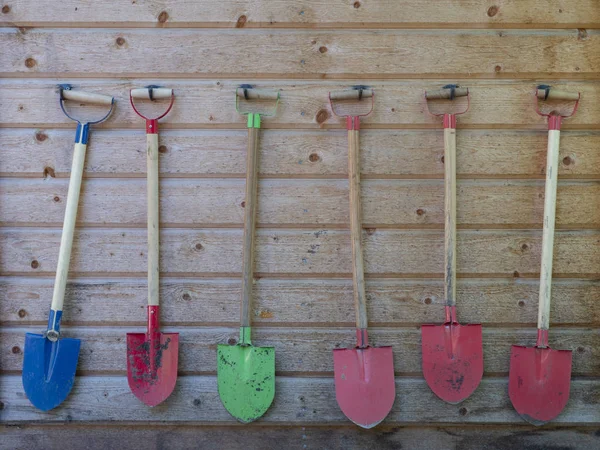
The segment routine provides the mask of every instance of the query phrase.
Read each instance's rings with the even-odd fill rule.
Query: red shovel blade
[[[472,394],[480,383],[483,373],[482,327],[478,324],[460,325],[454,320],[455,315],[451,315],[452,319],[441,325],[422,325],[422,357],[423,373],[427,383],[434,393],[441,399],[453,405],[462,402]]]
[[[372,428],[382,421],[389,413],[395,400],[395,385],[392,348],[388,346],[347,349],[337,349],[333,350],[334,360],[334,372],[336,395],[337,402],[345,415],[354,423],[364,428]]]
[[[178,363],[178,333],[127,333],[128,381],[130,388],[136,397],[149,406],[156,406],[165,400],[172,392],[176,384]]]
[[[148,306],[148,333],[127,333],[127,355],[128,383],[135,396],[148,406],[156,406],[165,400],[172,392],[176,384],[178,365],[178,355],[179,333],[161,333],[159,326],[159,306]]]
[[[572,352],[565,350],[555,350],[548,348],[512,346],[511,353],[509,379],[509,397],[516,411],[528,422],[534,425],[541,425],[556,418],[567,404],[569,398],[572,361]]]

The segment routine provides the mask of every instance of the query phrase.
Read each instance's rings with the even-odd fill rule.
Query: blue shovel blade
[[[41,334],[26,333],[25,341],[22,380],[25,392],[30,402],[37,408],[44,411],[48,411],[58,406],[65,400],[72,388],[74,381],[81,341],[79,339],[61,338],[53,343]]]

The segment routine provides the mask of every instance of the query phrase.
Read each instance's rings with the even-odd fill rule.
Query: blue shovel
[[[26,333],[24,349],[22,380],[25,392],[31,403],[40,410],[47,411],[59,406],[67,397],[73,386],[80,348],[80,339],[62,338],[60,334],[60,326],[77,212],[90,124],[100,123],[109,117],[114,107],[114,97],[72,90],[69,85],[60,85],[60,106],[67,117],[77,122],[74,152],[58,261],[53,294],[47,329],[43,334]],[[79,121],[67,113],[64,104],[65,99],[81,104],[86,103],[108,105],[111,109],[104,117],[96,121]]]

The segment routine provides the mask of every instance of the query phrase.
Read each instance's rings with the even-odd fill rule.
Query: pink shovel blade
[[[441,399],[452,404],[460,403],[470,396],[478,386],[482,378],[483,367],[482,328],[479,324],[460,325],[456,322],[447,322],[441,325],[422,325],[422,363],[425,380],[434,393]]]
[[[511,353],[509,379],[509,397],[516,411],[528,422],[534,425],[541,425],[556,418],[565,407],[569,398],[572,361],[572,352],[565,350],[555,350],[547,348],[512,346]]]
[[[372,428],[382,421],[389,413],[395,400],[395,385],[392,348],[389,346],[346,349],[337,349],[333,350],[336,398],[339,405],[344,414],[354,423],[364,428]]]
[[[127,357],[128,383],[135,396],[148,406],[156,406],[165,400],[172,392],[176,384],[178,364],[178,349],[179,337],[178,333],[165,333],[156,332],[152,333],[127,333]]]

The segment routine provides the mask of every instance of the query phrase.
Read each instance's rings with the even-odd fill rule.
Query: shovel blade
[[[511,353],[509,379],[509,397],[516,411],[528,422],[534,425],[541,425],[556,418],[565,407],[569,399],[572,358],[572,352],[565,350],[555,350],[547,348],[512,346]]]
[[[127,333],[127,359],[128,383],[135,396],[148,406],[155,406],[167,399],[174,389],[177,380],[179,333]]]
[[[395,385],[392,347],[386,346],[348,349],[337,349],[333,350],[336,399],[343,413],[354,423],[364,428],[372,428],[381,422],[389,413],[395,400]]]
[[[470,396],[479,385],[483,374],[483,361],[482,328],[480,324],[461,325],[454,322],[441,325],[422,325],[422,363],[425,380],[433,392],[441,399],[452,404],[460,403]]]
[[[233,346],[227,345],[218,345],[217,354],[217,374],[218,390],[221,401],[229,413],[242,423],[249,423],[261,417],[267,410],[273,401],[275,392],[275,351],[273,347],[257,347],[250,345],[238,345]]]
[[[22,376],[23,387],[30,402],[37,408],[43,411],[49,411],[62,403],[71,391],[74,382],[81,341],[79,339],[61,338],[53,342],[48,339],[43,335],[39,334],[26,333],[24,349],[24,356]]]

